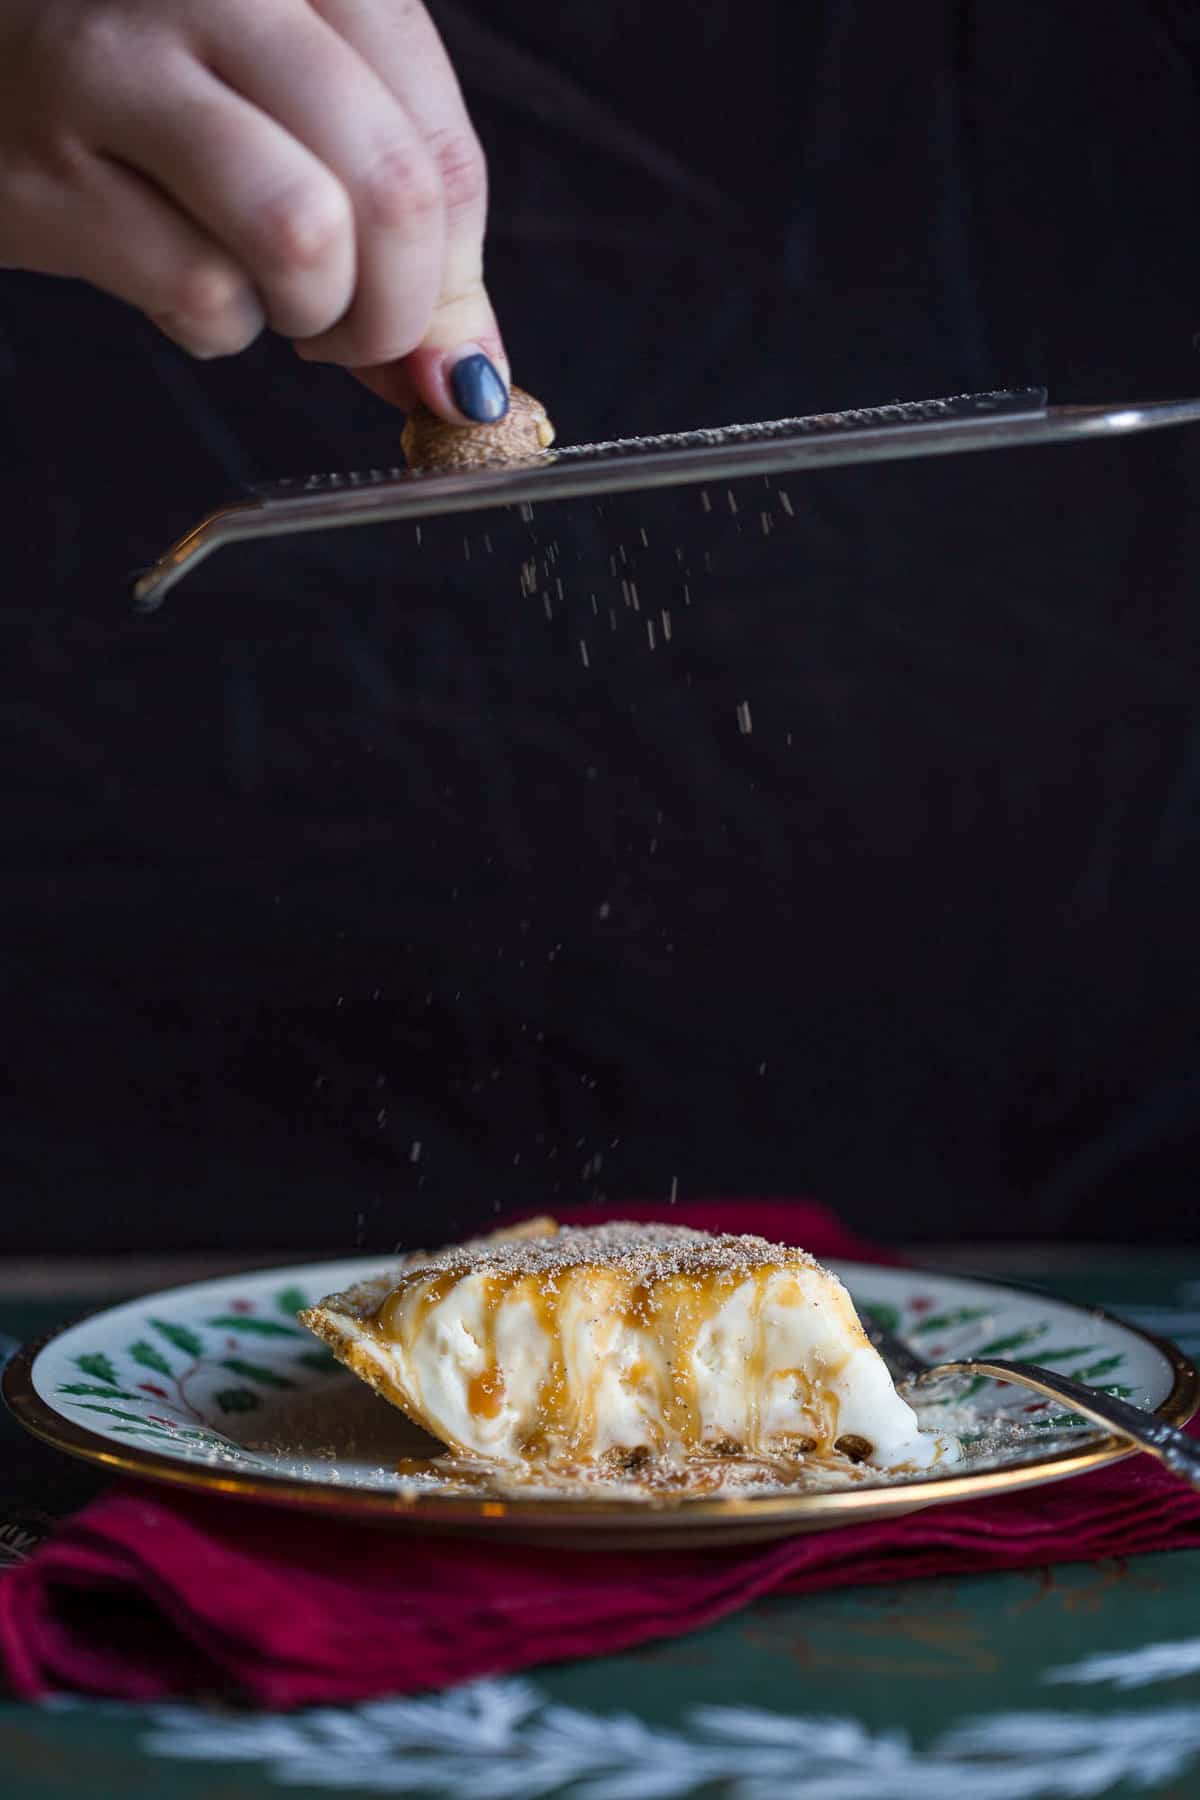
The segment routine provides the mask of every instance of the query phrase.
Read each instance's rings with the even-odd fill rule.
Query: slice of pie
[[[520,1229],[406,1259],[398,1268],[327,1299],[299,1316],[353,1371],[451,1449],[509,1464],[634,1463],[647,1458],[713,1455],[823,1457],[835,1450],[884,1469],[922,1467],[955,1457],[954,1442],[923,1432],[867,1339],[843,1284],[805,1252],[753,1236],[713,1235],[685,1228],[618,1223],[583,1229],[540,1220]]]

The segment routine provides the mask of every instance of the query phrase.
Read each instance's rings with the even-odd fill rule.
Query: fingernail
[[[448,378],[450,390],[456,406],[464,416],[478,423],[494,423],[506,415],[509,405],[509,395],[503,379],[490,359],[481,351],[474,351],[460,357],[450,369]]]

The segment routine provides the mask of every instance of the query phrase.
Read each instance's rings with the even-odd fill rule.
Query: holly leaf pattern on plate
[[[986,1317],[989,1309],[985,1307],[959,1307],[944,1312],[927,1315],[910,1328],[914,1334],[927,1334],[950,1329]]]
[[[301,1327],[283,1324],[271,1319],[263,1319],[235,1314],[220,1314],[206,1321],[211,1328],[266,1337],[302,1337],[306,1335]]]
[[[87,1353],[74,1358],[77,1367],[84,1373],[111,1386],[118,1386],[118,1378],[114,1365],[108,1357],[101,1353]]]
[[[174,1372],[170,1364],[160,1350],[147,1340],[139,1340],[130,1346],[129,1353],[133,1361],[142,1367],[172,1378]]]
[[[291,1389],[295,1387],[295,1382],[272,1368],[240,1358],[232,1357],[222,1359],[221,1366],[232,1373],[265,1386],[277,1389]]]
[[[1104,1357],[1088,1366],[1078,1373],[1078,1378],[1093,1383],[1097,1382],[1100,1378],[1112,1372],[1120,1366],[1124,1360],[1123,1354],[1116,1353]]]
[[[151,1431],[158,1431],[163,1429],[139,1415],[122,1408],[85,1401],[80,1403],[83,1410],[105,1414]]]
[[[175,1321],[153,1317],[148,1321],[159,1334],[176,1349],[196,1359],[204,1355],[204,1343],[195,1331]]]
[[[1042,1325],[1037,1327],[1024,1328],[990,1340],[981,1345],[972,1354],[981,1357],[1005,1356],[1014,1351],[1026,1349],[1044,1334],[1046,1327]]]
[[[258,1408],[261,1403],[260,1396],[251,1389],[244,1387],[233,1387],[218,1390],[214,1397],[222,1412],[229,1413],[249,1411]]]
[[[75,1396],[86,1396],[109,1399],[137,1401],[141,1398],[118,1387],[85,1383],[60,1383],[57,1388],[58,1392]]]

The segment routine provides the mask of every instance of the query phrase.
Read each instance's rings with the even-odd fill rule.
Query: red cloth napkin
[[[67,1689],[142,1701],[190,1692],[232,1691],[276,1708],[413,1692],[565,1658],[604,1654],[702,1626],[766,1593],[1045,1565],[1200,1544],[1200,1497],[1143,1456],[1068,1482],[761,1546],[679,1551],[590,1553],[416,1536],[162,1490],[119,1485],[85,1509],[25,1564],[0,1580],[0,1665],[20,1697]],[[737,1228],[798,1242],[826,1257],[870,1257],[823,1209],[793,1202],[749,1202],[621,1209],[622,1215]]]

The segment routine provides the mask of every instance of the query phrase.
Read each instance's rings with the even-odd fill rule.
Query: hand
[[[481,276],[487,172],[453,72],[428,14],[418,0],[2,0],[0,7],[0,265],[86,280],[142,310],[169,337],[200,358],[238,353],[267,326],[294,340],[301,357],[344,365],[401,407],[420,399],[445,419],[496,419],[507,407],[508,366]]]

